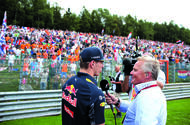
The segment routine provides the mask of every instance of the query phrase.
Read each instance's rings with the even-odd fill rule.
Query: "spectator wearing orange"
[[[80,59],[79,55],[76,55],[75,57],[75,61],[79,61],[79,57]]]
[[[25,46],[27,49],[30,49],[30,44],[28,43],[26,43]]]
[[[25,78],[27,82],[27,77],[29,73],[29,61],[28,56],[24,59],[23,70],[23,75]]]
[[[72,54],[68,55],[68,63],[71,63],[72,59],[72,55],[70,55]]]
[[[61,71],[61,77],[62,79],[64,74],[66,80],[67,76],[67,73],[68,69],[67,71],[68,65],[65,63],[63,63],[61,67],[62,68]]]
[[[75,56],[73,54],[71,57],[71,62],[72,64],[75,60]]]
[[[5,38],[5,39],[7,43],[10,39],[11,38],[7,35]]]
[[[31,47],[30,43],[27,42],[25,45],[25,47],[27,50],[28,54],[32,53],[31,52],[31,48],[30,45]]]
[[[80,46],[78,46],[75,50],[75,55],[79,55],[80,51]]]
[[[26,46],[23,42],[20,47],[21,47],[22,50],[24,50]]]
[[[177,56],[175,60],[177,69],[179,69],[179,61],[180,61],[178,57]]]
[[[49,47],[48,46],[46,43],[45,45],[43,45],[42,49],[45,50]]]
[[[45,50],[43,53],[44,62],[45,61],[46,62],[48,58],[48,54]]]
[[[31,45],[32,49],[36,48],[38,46],[34,43]]]
[[[36,55],[37,55],[37,59],[41,58],[42,55],[40,51],[38,49]]]
[[[158,57],[158,55],[156,54],[154,56],[156,60]]]
[[[57,52],[58,57],[60,54],[61,56],[61,52],[60,48]]]
[[[65,43],[65,39],[63,39],[62,42],[63,45]]]
[[[42,49],[43,47],[43,45],[39,44],[37,46],[38,49]]]

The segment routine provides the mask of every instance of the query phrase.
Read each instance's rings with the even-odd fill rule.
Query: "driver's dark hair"
[[[83,62],[81,58],[80,60],[80,68],[84,69],[88,69],[88,66],[90,62]]]

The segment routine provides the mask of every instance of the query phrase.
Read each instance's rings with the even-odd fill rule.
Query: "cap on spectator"
[[[95,47],[87,47],[89,48],[85,48],[80,54],[80,59],[84,62],[89,62],[93,60],[96,61],[104,61],[103,53],[102,52],[99,48]]]

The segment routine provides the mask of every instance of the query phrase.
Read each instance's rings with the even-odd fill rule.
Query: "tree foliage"
[[[134,38],[138,35],[141,39],[145,39],[159,41],[170,42],[174,43],[178,40],[181,40],[185,42],[185,44],[190,44],[190,29],[184,28],[177,25],[172,21],[168,24],[165,22],[161,24],[149,22],[145,20],[139,19],[139,20],[135,17],[130,16],[132,15],[127,15],[124,17],[115,14],[111,15],[108,9],[99,8],[90,12],[89,12],[84,6],[79,15],[77,15],[70,10],[71,9],[66,10],[60,6],[56,3],[51,7],[47,0],[1,0],[0,3],[1,7],[0,8],[0,19],[3,20],[4,12],[7,11],[7,21],[8,25],[16,25],[30,27],[55,29],[68,30],[80,32],[84,32],[101,33],[102,29],[104,29],[104,34],[107,34],[121,36],[127,36],[131,31]],[[64,11],[64,14],[61,13]]]

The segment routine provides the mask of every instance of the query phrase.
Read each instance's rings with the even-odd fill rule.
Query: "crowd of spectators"
[[[186,45],[185,42],[180,44],[148,40],[130,38],[132,39],[127,39],[127,37],[119,36],[106,35],[90,33],[84,33],[72,31],[55,30],[45,29],[39,29],[27,27],[14,26],[8,26],[6,31],[5,38],[5,42],[0,41],[0,66],[4,68],[7,59],[8,69],[10,73],[13,69],[14,64],[23,65],[23,75],[26,76],[30,73],[30,77],[38,77],[41,73],[52,72],[51,76],[56,76],[55,79],[58,77],[57,74],[61,77],[67,78],[67,66],[71,68],[73,74],[76,74],[75,69],[77,68],[75,64],[79,61],[79,55],[80,51],[87,47],[92,46],[96,46],[102,49],[104,56],[106,60],[115,60],[118,64],[122,64],[122,59],[126,57],[130,57],[137,52],[142,55],[142,54],[147,52],[151,53],[159,60],[168,60],[177,64],[179,68],[184,66],[190,62],[190,46]],[[135,47],[137,42],[138,48]],[[48,76],[46,75],[42,75],[43,77]],[[42,80],[42,84],[45,80]],[[55,89],[57,86],[55,83]],[[41,87],[44,88],[44,86]]]

